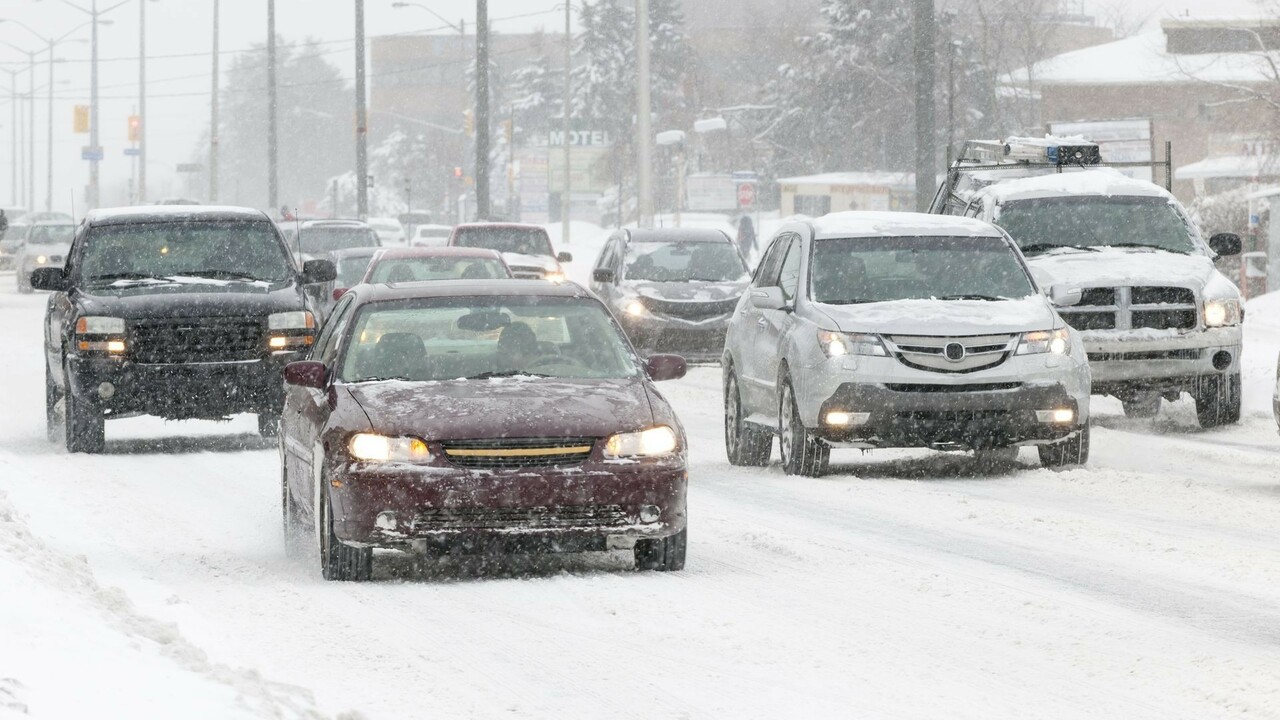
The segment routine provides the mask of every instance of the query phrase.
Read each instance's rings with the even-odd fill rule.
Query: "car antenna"
[[[295,207],[293,212],[295,223],[295,228],[297,240],[299,258],[303,257],[302,246],[302,237],[300,227],[300,219],[298,215],[297,208]]]
[[[76,213],[75,208],[75,194],[74,190],[70,190],[69,192],[71,203],[71,209],[72,223],[73,227],[76,223],[75,216]]]

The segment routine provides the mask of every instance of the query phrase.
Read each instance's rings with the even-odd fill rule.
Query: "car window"
[[[338,276],[336,282],[337,287],[349,288],[360,283],[366,272],[372,256],[351,256],[340,259],[336,264]]]
[[[788,233],[775,238],[757,267],[756,274],[752,285],[756,287],[769,287],[776,286],[779,267],[782,259],[782,255],[794,234]]]
[[[222,281],[254,280],[281,282],[294,277],[293,266],[272,226],[266,222],[226,221],[196,221],[103,225],[91,228],[85,237],[78,261],[81,281],[90,283],[135,282],[153,282],[158,278],[203,278]]]
[[[615,236],[608,241],[600,256],[597,266],[600,269],[610,269],[614,267],[615,259],[620,243],[619,238]]]
[[[71,243],[75,232],[75,226],[70,224],[63,225],[42,225],[32,226],[27,236],[27,243],[37,245],[66,245]]]
[[[530,255],[542,255],[549,256],[553,254],[549,236],[546,231],[539,227],[528,228],[514,227],[483,227],[459,228],[452,242],[453,246],[490,249],[502,252]]]
[[[994,222],[1004,228],[1025,253],[1033,255],[1053,250],[1058,247],[1148,247],[1181,253],[1190,253],[1196,250],[1191,227],[1173,202],[1161,197],[1109,196],[1078,196],[1021,200],[1002,203]]]
[[[506,376],[538,376],[581,379],[634,377],[639,371],[628,346],[607,311],[597,301],[581,298],[530,296],[429,298],[364,305],[357,315],[341,365],[340,379],[347,382],[393,379],[435,381]]]
[[[737,281],[746,277],[748,271],[736,249],[727,242],[647,242],[630,244],[627,251],[625,275],[629,281],[686,282],[695,281],[724,282]]]
[[[379,246],[379,242],[375,233],[369,228],[361,226],[320,226],[316,227],[303,227],[300,236],[300,252],[309,255],[321,255],[341,249]]]
[[[341,298],[320,332],[310,357],[328,365],[332,363],[336,352],[337,339],[341,336],[341,330],[350,316],[355,303],[354,295],[348,295]]]
[[[501,262],[495,258],[459,257],[414,257],[408,258],[383,259],[373,266],[368,274],[368,283],[394,283],[459,279],[489,279],[508,278],[509,274]]]
[[[801,244],[798,237],[792,236],[779,272],[778,286],[782,288],[784,298],[789,301],[794,300],[799,286]]]

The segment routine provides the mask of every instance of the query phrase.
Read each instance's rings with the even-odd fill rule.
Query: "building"
[[[783,217],[795,214],[817,217],[832,212],[851,210],[879,210],[910,211],[915,209],[915,177],[914,173],[874,172],[834,172],[808,176],[782,178],[777,181],[781,192],[781,213]]]

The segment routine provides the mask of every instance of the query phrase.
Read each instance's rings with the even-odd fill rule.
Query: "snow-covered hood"
[[[304,300],[298,286],[292,283],[244,282],[194,278],[180,282],[135,283],[120,282],[112,285],[78,288],[71,296],[83,315],[100,315],[126,318],[219,317],[264,317],[272,313],[305,309]]]
[[[528,255],[519,253],[503,252],[502,256],[507,265],[513,269],[517,267],[538,267],[549,271],[558,270],[560,267],[558,261],[553,257],[541,255]]]
[[[745,277],[742,281],[718,282],[698,281],[680,282],[624,281],[623,287],[639,296],[667,301],[688,302],[712,302],[735,300],[741,296],[745,290],[748,281]]]
[[[651,425],[655,419],[644,381],[639,378],[611,380],[565,380],[516,377],[485,380],[458,380],[435,382],[386,381],[355,384],[346,387],[366,413],[375,431],[386,434],[418,436],[433,440],[546,437],[604,437],[617,432],[631,431]]]
[[[1034,277],[1045,288],[1058,284],[1081,287],[1137,286],[1175,286],[1193,288],[1199,296],[1213,280],[1222,277],[1216,270],[1211,259],[1202,255],[1184,255],[1170,252],[1135,249],[1102,248],[1095,252],[1079,251],[1060,251],[1029,257],[1027,261]]]
[[[939,336],[958,336],[1013,333],[1051,329],[1060,324],[1047,299],[1041,296],[1031,296],[1022,299],[997,301],[913,299],[851,305],[814,305],[832,319],[841,331],[880,334]]]

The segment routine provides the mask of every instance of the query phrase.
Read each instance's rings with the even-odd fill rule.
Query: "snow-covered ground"
[[[1280,470],[1280,441],[1268,410],[1276,353],[1280,348],[1280,298],[1261,298],[1249,306],[1246,363],[1249,417],[1239,426],[1201,433],[1187,404],[1168,406],[1154,421],[1127,421],[1114,401],[1095,399],[1094,459],[1086,470],[1046,472],[1024,451],[1020,464],[985,470],[965,455],[924,452],[835,453],[836,473],[822,480],[785,477],[778,468],[731,469],[721,449],[719,370],[703,367],[665,388],[689,430],[691,446],[691,544],[687,570],[673,574],[627,572],[622,557],[514,558],[485,573],[472,564],[425,570],[405,560],[380,558],[376,583],[324,583],[314,565],[286,561],[280,532],[277,451],[256,437],[251,416],[224,423],[168,423],[146,418],[110,422],[104,456],[69,456],[44,440],[39,344],[44,297],[16,295],[6,274],[0,277],[0,333],[7,339],[0,412],[0,717],[344,717],[747,718],[811,717],[1280,718]]]

